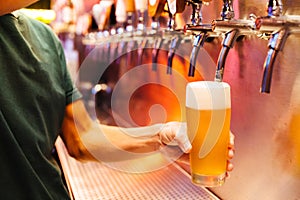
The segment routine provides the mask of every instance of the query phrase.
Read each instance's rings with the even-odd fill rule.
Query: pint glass
[[[192,181],[194,184],[207,187],[221,186],[225,181],[230,130],[231,105],[230,90],[230,86],[226,83],[222,82],[204,81],[200,81],[198,82],[192,82],[187,84],[186,91],[186,111],[187,129],[190,140],[192,144],[192,149],[190,153],[190,162]]]

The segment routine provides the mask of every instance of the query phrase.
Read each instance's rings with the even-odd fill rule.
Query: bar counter
[[[120,171],[107,166],[98,162],[80,162],[69,156],[65,147],[61,139],[59,137],[56,143],[56,147],[71,198],[77,200],[109,200],[132,200],[139,199],[147,200],[186,199],[215,200],[220,199],[205,188],[197,186],[191,183],[190,176],[181,166],[176,163],[173,163],[156,171],[144,173],[129,173]]]

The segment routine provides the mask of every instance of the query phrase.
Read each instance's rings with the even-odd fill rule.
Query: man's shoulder
[[[14,11],[12,14],[22,23],[27,25],[27,26],[31,28],[31,30],[36,30],[52,34],[54,34],[50,26],[40,21],[29,16],[21,9],[21,10]]]

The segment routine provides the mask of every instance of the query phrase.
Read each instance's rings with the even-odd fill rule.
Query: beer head
[[[193,109],[202,110],[222,109],[231,108],[230,91],[230,85],[224,82],[206,81],[198,81],[196,82],[191,82],[187,84],[186,91],[186,106]]]

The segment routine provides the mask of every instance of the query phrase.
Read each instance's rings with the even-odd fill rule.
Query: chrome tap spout
[[[161,49],[164,42],[164,38],[160,37],[156,39],[154,45],[154,47],[152,51],[152,70],[155,71],[157,70],[157,66],[159,51]]]
[[[250,20],[233,19],[228,21],[222,20],[214,20],[212,23],[213,31],[217,33],[224,34],[225,32],[225,36],[222,43],[222,48],[219,55],[216,72],[215,77],[215,81],[220,81],[220,83],[223,79],[223,76],[226,58],[230,50],[234,45],[235,42],[239,36],[253,34],[254,25],[254,21]]]
[[[264,17],[258,17],[255,21],[255,27],[259,35],[266,35],[269,39],[268,46],[269,50],[264,63],[264,70],[263,77],[260,90],[261,93],[270,93],[271,87],[273,69],[278,53],[283,50],[285,43],[287,39],[290,34],[300,33],[300,16],[294,16],[290,15],[282,16],[282,9],[283,5],[281,0],[269,0],[268,7],[268,15]]]
[[[207,37],[207,33],[205,32],[199,33],[201,34],[196,35],[194,40],[192,52],[190,58],[190,64],[189,69],[188,76],[193,77],[194,77],[194,75],[196,67],[196,63],[198,54],[201,47],[203,47],[205,41]]]
[[[223,80],[223,77],[225,65],[226,59],[230,49],[233,47],[234,43],[238,37],[239,35],[239,30],[237,29],[232,29],[232,30],[226,33],[222,43],[222,48],[219,55],[218,59],[216,72],[215,77],[215,81],[220,82],[224,81]]]
[[[171,40],[170,47],[168,54],[167,72],[167,74],[172,74],[172,66],[174,55],[175,57],[176,50],[179,46],[183,38],[179,35],[175,35]]]
[[[212,25],[210,24],[191,25],[187,24],[185,28],[185,33],[195,35],[194,38],[193,48],[190,57],[190,63],[188,75],[189,76],[193,77],[196,67],[196,63],[198,54],[200,49],[203,47],[204,43],[208,37],[216,37],[220,36],[216,34],[212,31]]]
[[[261,86],[261,92],[264,93],[270,93],[271,83],[272,79],[272,75],[273,69],[277,55],[278,55],[279,51],[283,51],[282,50],[287,39],[289,35],[290,34],[288,29],[284,28],[272,34],[272,36],[269,41],[269,49],[268,54],[265,60],[264,65],[264,71],[263,78]]]

